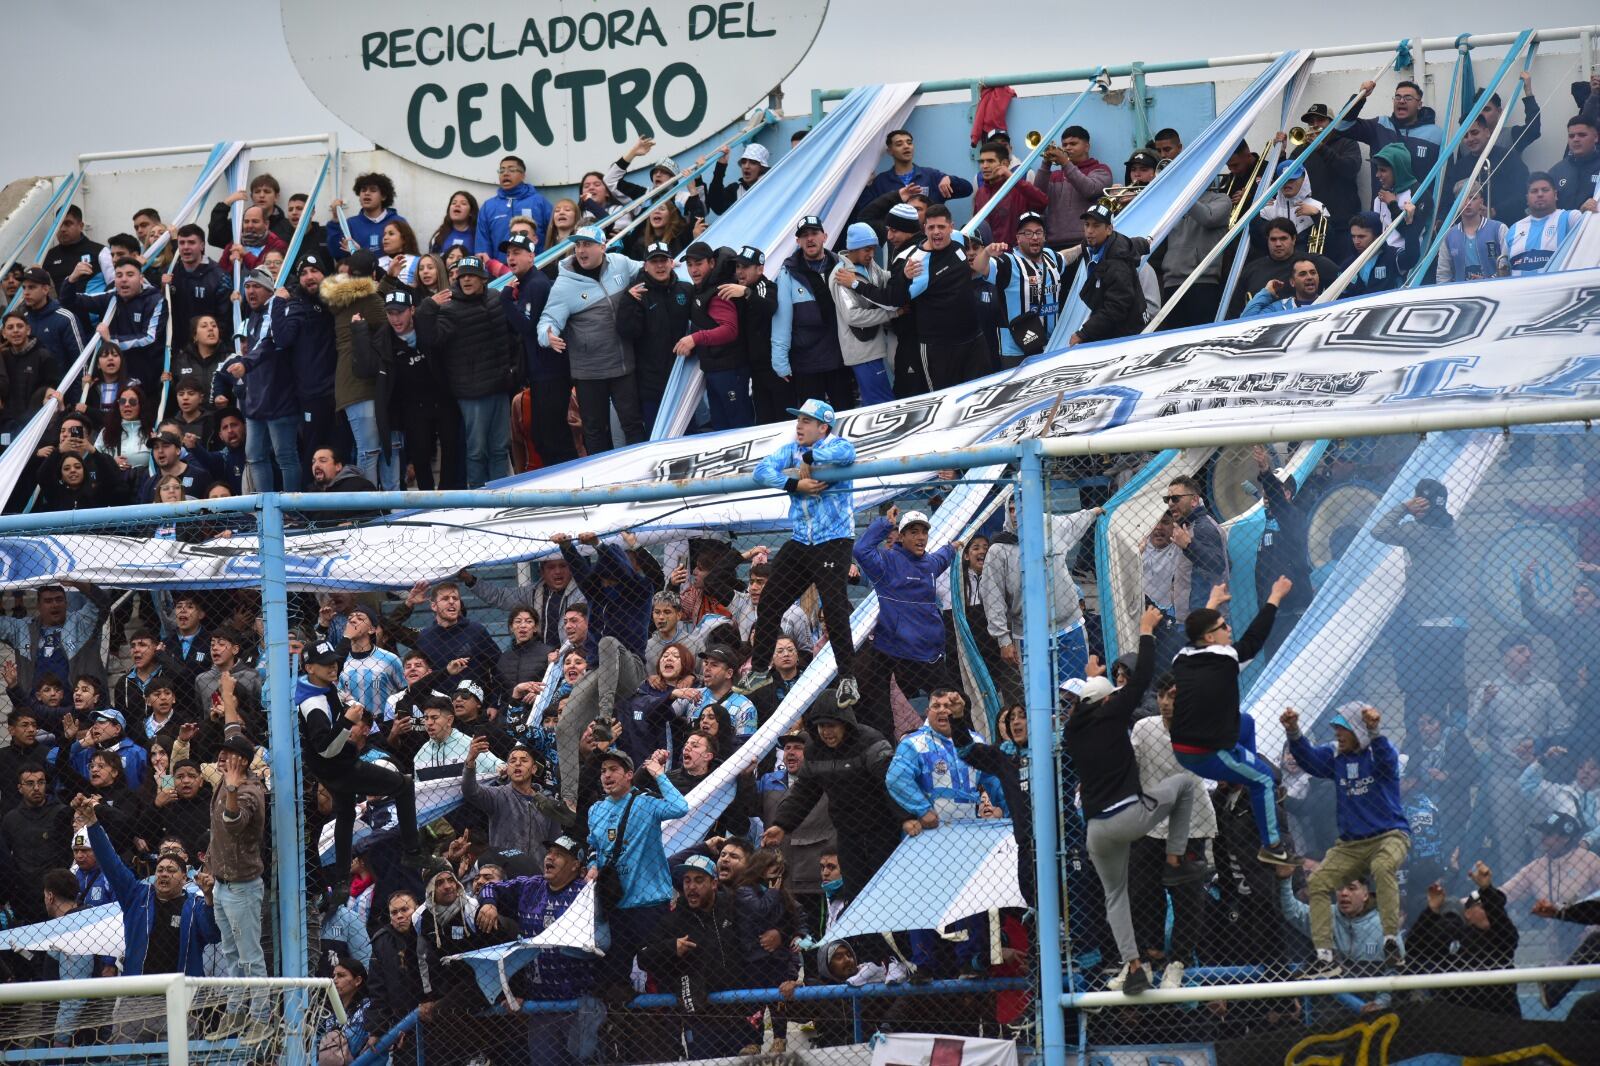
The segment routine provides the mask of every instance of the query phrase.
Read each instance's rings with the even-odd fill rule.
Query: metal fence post
[[[279,494],[270,493],[260,496],[259,524],[262,600],[269,687],[268,714],[272,779],[271,820],[274,844],[278,963],[279,977],[308,977],[308,960],[304,911],[306,905],[303,831],[299,808],[303,794],[297,722],[295,718],[288,632],[284,524]]]
[[[1039,966],[1038,1015],[1041,1024],[1044,1066],[1065,1066],[1067,1046],[1062,1003],[1065,968],[1062,950],[1061,882],[1055,861],[1059,845],[1056,800],[1058,787],[1053,756],[1055,697],[1048,589],[1036,587],[1037,594],[1025,597],[1023,622],[1024,684],[1031,757],[1029,768],[1037,885],[1036,924]],[[1040,441],[1032,440],[1022,443],[1019,492],[1018,536],[1023,573],[1048,575],[1045,480]]]

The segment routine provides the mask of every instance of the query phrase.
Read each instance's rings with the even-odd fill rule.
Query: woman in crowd
[[[579,207],[582,214],[587,216],[589,221],[600,221],[624,205],[606,185],[603,174],[598,171],[590,171],[583,176],[579,188]]]
[[[416,235],[407,222],[396,218],[386,224],[380,238],[380,250],[379,265],[387,272],[383,287],[385,292],[414,284],[420,252]]]
[[[223,347],[221,326],[213,315],[201,314],[191,318],[188,343],[173,356],[171,372],[164,376],[164,380],[175,382],[189,377],[201,385],[203,394],[209,394],[210,385],[221,363],[232,351]]]
[[[509,612],[508,627],[511,639],[497,661],[497,671],[501,685],[516,701],[542,690],[542,682],[548,667],[551,647],[539,639],[539,626],[536,614],[530,607],[518,607]]]
[[[622,735],[618,745],[639,763],[663,747],[675,752],[681,740],[672,734],[680,723],[680,701],[698,700],[701,692],[695,685],[693,651],[684,643],[672,643],[663,648],[658,656],[655,671],[643,681],[625,706],[621,717]]]
[[[95,372],[85,373],[82,379],[83,393],[76,410],[89,412],[98,420],[102,420],[109,408],[114,407],[122,389],[131,384],[143,384],[136,378],[132,377],[126,369],[121,351],[113,347],[102,347],[97,354]]]
[[[341,1024],[331,1011],[324,1015],[318,1026],[318,1066],[348,1066],[365,1048],[369,1035],[367,1028],[368,993],[367,989],[368,971],[362,963],[350,956],[341,956],[333,967],[332,978],[335,990],[345,1011],[346,1021]]]
[[[554,202],[550,221],[547,227],[543,247],[547,252],[572,236],[582,223],[580,208],[575,200],[564,198]],[[544,274],[553,279],[557,276],[561,260],[571,253],[570,245],[563,254],[543,267]]]
[[[448,270],[442,257],[434,252],[418,257],[414,282],[412,286],[414,298],[418,303],[449,287]]]
[[[440,255],[453,246],[463,246],[469,253],[475,249],[479,210],[478,200],[469,192],[460,189],[451,195],[444,218],[429,240],[429,251]]]
[[[643,260],[650,245],[659,242],[667,244],[673,255],[678,256],[692,240],[691,227],[679,211],[677,205],[669,199],[653,208],[644,223],[635,229],[627,239],[627,253],[631,258]]]
[[[43,390],[53,387],[60,380],[52,372],[49,356],[32,335],[29,323],[20,311],[13,311],[6,314],[0,328],[0,367],[5,379],[4,389],[0,389],[0,402],[4,402],[4,409],[0,411],[0,427],[14,432],[26,423],[31,413],[41,405]]]

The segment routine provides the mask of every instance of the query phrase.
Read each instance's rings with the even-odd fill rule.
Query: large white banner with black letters
[[[908,456],[999,440],[1094,433],[1113,451],[1121,430],[1168,424],[1187,428],[1212,422],[1282,425],[1298,417],[1495,404],[1519,404],[1595,395],[1600,388],[1600,269],[1378,295],[1299,312],[1073,348],[950,390],[845,413],[839,426],[865,460]],[[759,530],[783,526],[788,502],[779,494],[751,492],[673,501],[559,508],[459,509],[398,517],[365,527],[291,536],[290,583],[303,588],[396,588],[455,573],[461,567],[550,555],[552,533],[635,531],[645,540],[669,539],[694,529]],[[86,535],[36,536],[0,540],[0,586],[35,585],[68,578],[122,586],[246,586],[261,579],[254,543],[247,536],[198,544]],[[793,431],[785,424],[642,444],[500,484],[559,489],[746,474]],[[874,480],[869,491],[882,495],[891,483]]]

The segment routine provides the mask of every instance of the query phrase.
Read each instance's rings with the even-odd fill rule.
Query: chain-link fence
[[[1498,1023],[1473,1013],[1564,1019],[1582,996],[1567,982],[1402,993],[1220,1000],[1205,991],[1229,984],[1483,971],[1592,961],[1586,898],[1600,890],[1600,742],[1589,679],[1599,618],[1595,533],[1600,457],[1591,435],[1580,427],[1187,449],[1056,463],[1050,472],[1049,562],[1062,800],[1062,867],[1073,991],[1186,989],[1159,1007],[1086,1012],[1088,1046],[1229,1041],[1269,1031],[1293,1035],[1357,1026],[1422,998],[1455,1006],[1468,1048],[1486,1049]],[[1439,1033],[1436,1015],[1409,1025]]]
[[[9,876],[0,958],[11,981],[183,968],[194,974],[330,976],[351,1010],[337,1040],[378,1062],[649,1062],[786,1052],[820,1062],[867,1062],[872,1041],[900,1033],[992,1038],[1034,1050],[1061,1016],[1040,990],[1128,992],[1115,1009],[1079,1011],[1086,1048],[1278,1038],[1366,1022],[1402,994],[1225,999],[1218,985],[1526,967],[1586,958],[1584,898],[1600,888],[1593,851],[1600,772],[1587,697],[1595,596],[1593,441],[1580,428],[1175,450],[1050,461],[1037,479],[995,466],[919,483],[858,478],[852,507],[823,491],[794,519],[772,520],[773,490],[718,500],[717,521],[652,513],[627,528],[586,506],[390,512],[281,511],[266,509],[99,527],[43,515],[7,540],[9,747],[0,750]],[[1584,993],[1550,984],[1434,992],[1446,1004],[1564,1018]],[[265,1015],[237,996],[202,1035],[240,1042]],[[91,1030],[56,1018],[51,1040],[105,1046]]]

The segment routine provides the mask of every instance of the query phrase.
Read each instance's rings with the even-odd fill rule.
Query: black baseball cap
[[[53,280],[47,271],[40,267],[31,267],[22,272],[22,279],[23,283],[32,283],[49,286],[53,284]]]
[[[252,761],[255,754],[255,749],[248,739],[239,734],[234,734],[224,740],[220,746],[221,750],[230,752]]]
[[[700,655],[700,659],[709,659],[720,662],[732,669],[737,669],[741,663],[741,656],[732,648],[721,644],[708,646]]]
[[[1131,154],[1124,165],[1131,167],[1137,166],[1149,169],[1158,169],[1160,161],[1155,152],[1145,149],[1139,149]]]
[[[613,747],[602,752],[597,762],[602,763],[609,760],[617,762],[630,772],[636,768],[632,756],[619,748]]]
[[[319,642],[312,647],[304,651],[302,656],[303,662],[309,665],[337,665],[342,662],[343,656],[336,645],[325,640]]]
[[[328,273],[329,265],[324,257],[313,251],[304,255],[299,262],[295,272],[297,276],[309,268],[313,268],[326,275]]]
[[[511,235],[507,240],[500,242],[499,248],[500,252],[506,252],[514,248],[519,248],[531,252],[535,251],[534,242],[528,235],[521,233]]]
[[[456,268],[457,276],[470,275],[486,278],[490,276],[480,256],[465,256],[457,261]]]
[[[1083,220],[1094,219],[1109,225],[1114,225],[1114,215],[1109,207],[1097,203],[1087,208],[1079,217]]]
[[[148,442],[152,445],[159,443],[166,443],[181,447],[183,444],[181,436],[177,433],[171,430],[163,430],[150,435]]]
[[[647,247],[644,259],[647,261],[658,258],[666,258],[670,259],[674,258],[674,254],[668,244],[664,242],[658,241],[652,243]]]
[[[825,232],[825,228],[820,218],[814,215],[806,215],[800,219],[796,227],[795,232],[797,238],[809,230],[814,229]]]
[[[703,241],[695,241],[684,250],[684,260],[707,260],[715,258],[716,252],[709,244]]]
[[[415,300],[410,290],[395,290],[385,294],[384,301],[386,310],[391,308],[398,309],[415,306]]]
[[[737,262],[747,265],[764,265],[765,255],[762,250],[746,244],[740,248],[735,257]]]

